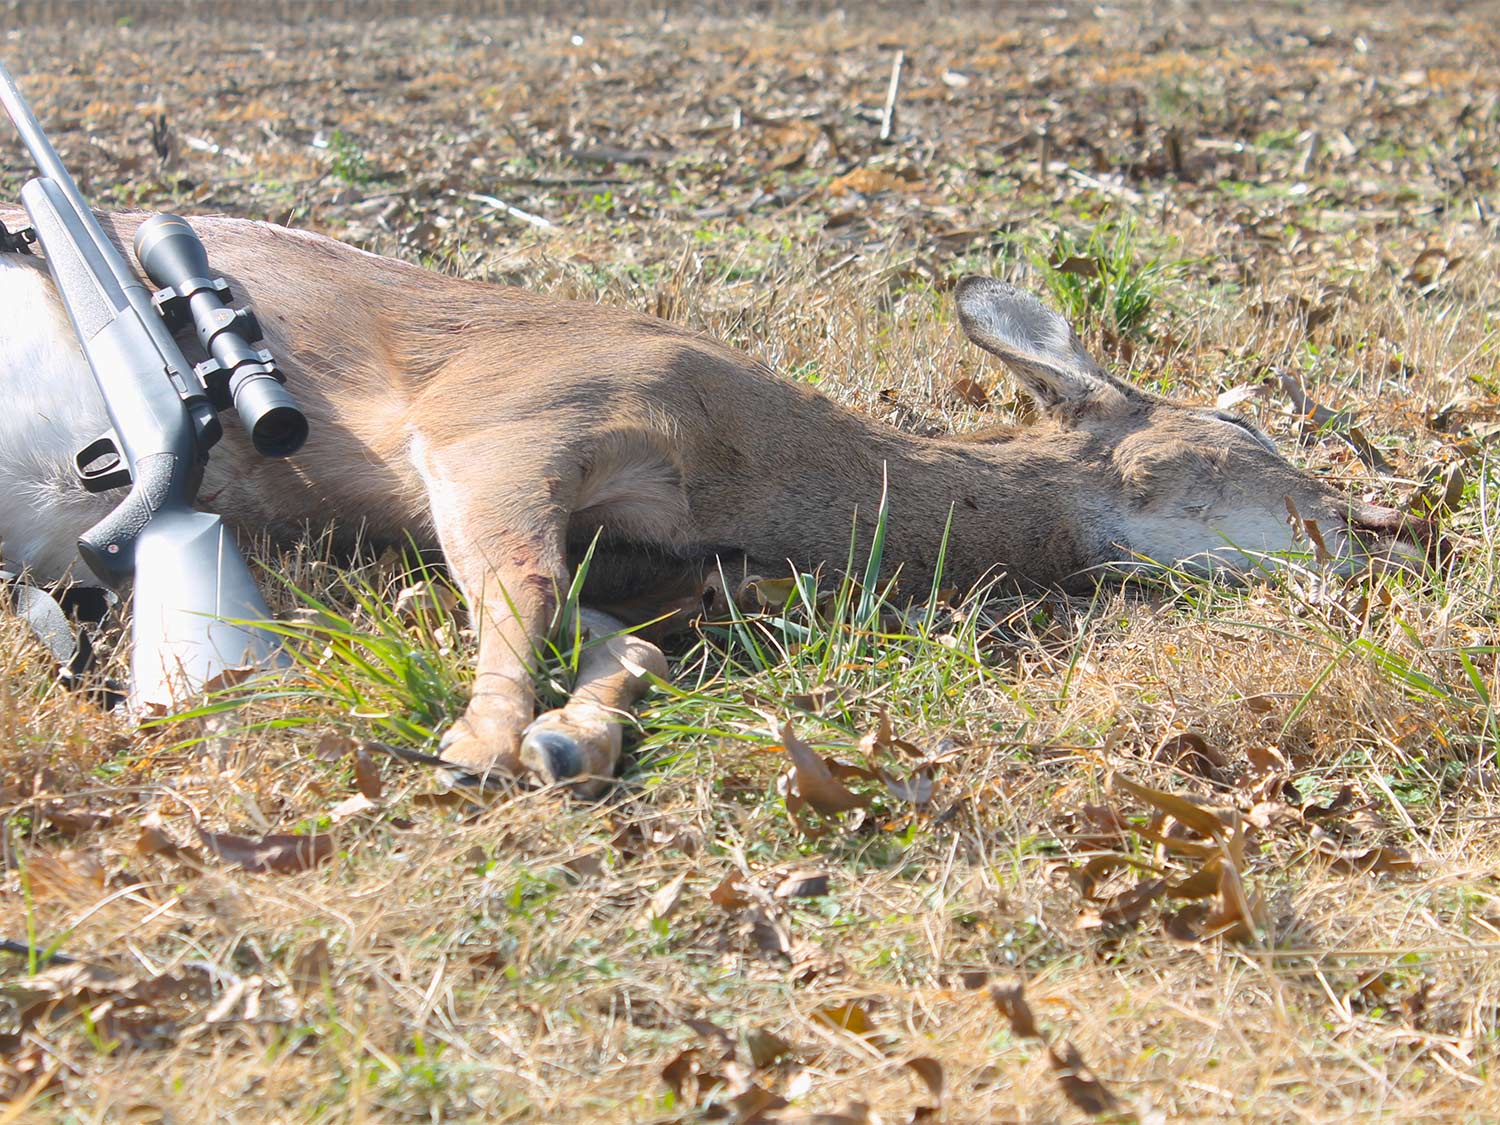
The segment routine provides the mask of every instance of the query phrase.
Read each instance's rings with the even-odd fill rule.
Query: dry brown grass
[[[651,698],[633,772],[597,806],[532,791],[485,807],[439,791],[422,770],[383,761],[376,806],[333,821],[357,783],[348,757],[319,755],[371,721],[325,702],[260,700],[247,714],[300,725],[250,734],[223,720],[145,736],[50,684],[45,664],[16,622],[0,620],[0,932],[101,966],[89,979],[30,978],[23,957],[0,964],[0,1121],[696,1121],[718,1094],[662,1078],[674,1059],[722,1073],[721,1048],[686,1022],[707,1018],[734,1037],[780,1036],[787,1051],[749,1078],[795,1102],[785,1120],[861,1102],[889,1123],[934,1100],[907,1060],[937,1059],[946,1083],[938,1121],[1053,1121],[1077,1116],[1037,1040],[1014,1034],[978,981],[1022,982],[1044,1031],[1072,1042],[1129,1116],[1154,1120],[1486,1120],[1497,1113],[1500,918],[1495,631],[1500,517],[1493,439],[1500,401],[1495,223],[1500,97],[1493,4],[1445,12],[1414,5],[1159,14],[1132,5],[1069,20],[1039,9],[906,23],[892,17],[790,22],[453,22],[39,29],[6,54],[96,200],[287,219],[452,270],[651,309],[724,336],[865,413],[914,430],[962,429],[1012,415],[1012,389],[959,340],[943,291],[960,272],[989,268],[1039,284],[1053,232],[1133,223],[1136,253],[1181,263],[1159,286],[1155,333],[1122,343],[1086,324],[1091,343],[1141,379],[1196,401],[1250,386],[1247,409],[1299,460],[1365,496],[1405,503],[1426,475],[1460,464],[1468,487],[1450,523],[1459,552],[1436,580],[1286,578],[1224,590],[1186,579],[1083,599],[994,597],[912,639],[865,639],[845,662],[819,664],[815,644],[758,670],[719,633],[678,649],[675,689]],[[915,809],[888,795],[806,837],[788,819],[763,710],[787,718],[824,752],[849,761],[884,707],[898,736],[945,757],[931,802]],[[1181,896],[1108,913],[1148,876],[1187,877],[1202,861],[1147,842],[1151,811],[1111,774],[1200,800],[1255,827],[1236,870],[1263,909],[1238,939],[1174,925]],[[333,858],[309,872],[252,875],[214,857],[191,828],[332,834]],[[1336,434],[1302,435],[1271,370],[1297,372],[1321,403],[1346,410],[1393,468],[1377,474]],[[873,142],[893,46],[908,52],[897,144]],[[840,197],[826,185],[858,165],[912,178],[917,190]],[[275,562],[302,588],[338,596],[339,578],[311,549]],[[640,165],[558,155],[604,145],[673,155]],[[165,163],[152,154],[143,119],[161,108],[178,140]],[[827,876],[826,894],[778,898],[774,889],[797,870]],[[812,716],[789,701],[830,678],[844,701]],[[478,191],[558,223],[543,232],[474,202]],[[1187,731],[1218,753],[1218,766],[1159,749]],[[963,377],[990,387],[990,409],[962,404],[950,390]],[[1087,830],[1102,808],[1126,818],[1119,833]],[[1086,879],[1088,861],[1113,854],[1131,864]],[[823,1018],[839,1009],[873,1028],[858,1035]],[[358,572],[378,585],[401,580],[374,562]]]

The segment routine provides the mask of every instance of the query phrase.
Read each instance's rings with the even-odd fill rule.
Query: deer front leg
[[[581,796],[597,796],[615,774],[621,749],[622,729],[631,708],[644,693],[652,677],[666,678],[667,662],[659,647],[639,637],[623,634],[624,624],[605,614],[584,608],[580,612],[581,624],[594,641],[581,653],[576,684],[565,706],[540,715],[526,730],[519,748],[522,765],[550,782],[578,779],[573,788]]]
[[[515,775],[521,771],[520,742],[536,708],[533,681],[536,658],[555,616],[559,593],[567,581],[561,559],[544,544],[522,540],[495,541],[492,557],[478,566],[478,573],[463,573],[475,566],[449,561],[459,582],[468,594],[479,643],[472,696],[464,713],[442,738],[441,757],[484,779],[494,774]]]
[[[549,494],[546,465],[518,458],[497,459],[492,440],[461,441],[436,449],[419,436],[412,440],[411,457],[425,487],[429,515],[451,574],[465,596],[479,640],[472,697],[463,714],[444,735],[440,752],[444,759],[483,779],[520,773],[520,736],[535,715],[534,662],[553,623],[560,595],[569,582],[564,547],[566,516]]]

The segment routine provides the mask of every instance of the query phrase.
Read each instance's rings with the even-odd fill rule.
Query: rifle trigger
[[[132,479],[129,468],[126,464],[115,432],[110,430],[93,440],[75,455],[75,471],[83,487],[92,494],[130,485]]]

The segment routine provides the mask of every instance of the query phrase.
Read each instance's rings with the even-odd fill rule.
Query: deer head
[[[1420,557],[1413,544],[1430,545],[1429,526],[1392,510],[1352,500],[1286,461],[1267,436],[1246,419],[1227,412],[1169,401],[1114,378],[1088,353],[1066,319],[1030,295],[994,278],[968,277],[957,286],[957,306],[963,330],[973,342],[1001,359],[1052,425],[1089,437],[1075,477],[1050,483],[1092,494],[1074,498],[1075,505],[1092,511],[1127,564],[1184,566],[1196,569],[1254,570],[1291,551],[1308,552],[1307,523],[1312,523],[1328,552],[1348,567],[1358,556],[1376,553],[1403,558]]]

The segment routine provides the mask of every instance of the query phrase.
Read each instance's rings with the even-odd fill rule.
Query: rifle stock
[[[96,489],[130,482],[130,491],[114,510],[79,539],[80,554],[102,582],[117,587],[134,577],[130,703],[136,711],[171,709],[230,671],[285,659],[275,635],[250,623],[269,620],[271,615],[220,517],[192,508],[208,450],[223,431],[202,382],[153,306],[151,296],[100,228],[8,72],[0,64],[0,98],[42,175],[24,184],[20,195],[109,415],[114,432],[87,448],[96,457],[101,445],[124,465],[100,471],[79,466],[83,481]]]
[[[271,664],[280,654],[276,638],[266,630],[244,624],[270,618],[262,597],[227,528],[216,514],[176,507],[156,514],[135,539],[136,571],[132,612],[132,697],[140,707],[165,706],[198,693],[233,670]]]

